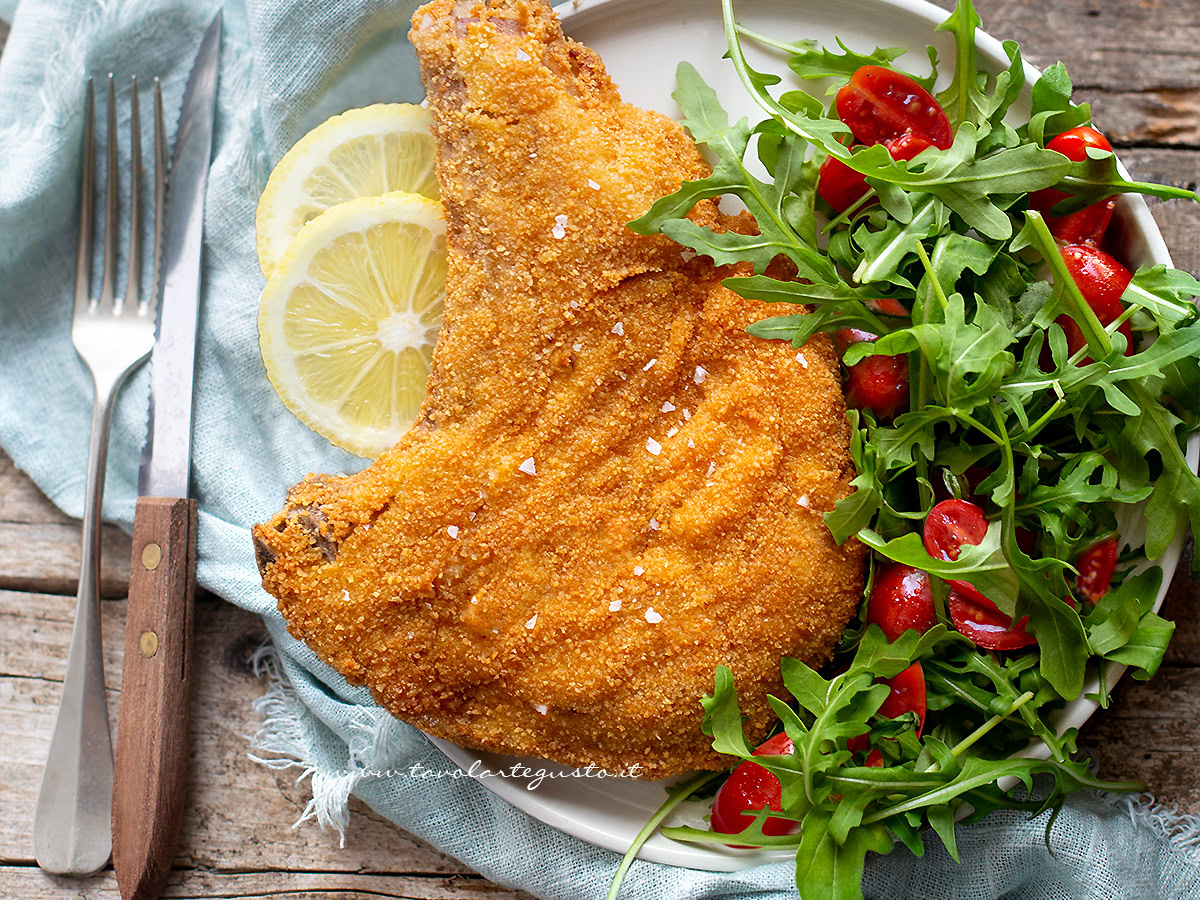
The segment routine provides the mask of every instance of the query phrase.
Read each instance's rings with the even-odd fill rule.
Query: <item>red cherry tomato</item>
[[[981,507],[967,500],[951,499],[936,504],[926,518],[923,537],[927,553],[935,558],[945,560],[957,560],[963,544],[978,545],[987,533],[988,524]],[[965,596],[981,603],[992,603],[968,581],[947,579],[948,584]]]
[[[1118,546],[1116,538],[1109,538],[1094,545],[1079,555],[1074,564],[1079,573],[1076,579],[1076,590],[1088,602],[1097,603],[1109,589],[1115,568],[1118,554]]]
[[[821,165],[816,192],[836,211],[840,213],[853,206],[868,190],[865,176],[851,168],[832,155]],[[883,142],[893,159],[909,161],[933,144],[921,134],[909,133]]]
[[[948,149],[954,140],[948,119],[936,100],[920,85],[907,76],[879,66],[863,66],[856,71],[848,83],[837,92],[835,104],[838,115],[860,142],[873,145],[912,132],[923,136],[940,149]]]
[[[1107,326],[1125,311],[1120,299],[1133,275],[1112,256],[1090,245],[1076,244],[1062,247],[1062,256],[1069,272],[1102,325]],[[1067,338],[1068,351],[1072,354],[1087,345],[1082,331],[1072,317],[1063,314],[1055,320],[1063,329]],[[1125,355],[1132,355],[1134,351],[1131,325],[1126,321],[1117,329],[1126,339]],[[1090,356],[1082,359],[1080,364],[1085,365],[1093,361]]]
[[[990,650],[1006,651],[1019,649],[1036,643],[1036,639],[1026,631],[1028,617],[1022,617],[1014,626],[1011,618],[1001,613],[991,601],[976,591],[973,597],[965,595],[956,588],[952,588],[947,601],[948,612],[956,629],[979,647]]]
[[[1069,243],[1098,243],[1110,223],[1116,198],[1108,198],[1077,211],[1060,217],[1046,215],[1047,224],[1054,236]],[[1111,146],[1107,139],[1092,127],[1081,126],[1069,130],[1055,137],[1046,144],[1047,149],[1054,150],[1077,162],[1086,159],[1086,151],[1089,146],[1111,152]],[[1044,212],[1071,195],[1053,188],[1047,188],[1031,193],[1029,201],[1030,208]]]
[[[890,643],[894,641],[908,629],[914,629],[923,634],[937,622],[929,575],[925,572],[910,566],[894,563],[881,566],[876,572],[868,604],[867,621],[878,624]]]
[[[879,709],[879,714],[889,718],[896,718],[907,712],[916,712],[918,719],[916,734],[919,738],[924,728],[927,710],[926,695],[926,685],[921,664],[916,662],[886,682],[891,688],[891,692]]]
[[[756,812],[764,808],[781,811],[781,786],[777,777],[762,767],[750,761],[745,761],[736,767],[714,796],[711,819],[712,829],[720,833],[735,834],[742,832],[753,823]],[[794,744],[782,731],[768,740],[754,751],[754,755],[783,755],[793,752]],[[788,819],[769,817],[762,823],[763,834],[781,835],[793,832],[799,823]]]
[[[879,419],[890,419],[906,409],[909,401],[908,374],[908,360],[906,355],[893,356],[884,355],[868,357],[848,368],[845,394],[847,406],[862,410],[871,409]],[[834,336],[835,345],[841,353],[851,344],[867,340],[875,340],[878,336],[859,329],[840,329]]]
[[[867,756],[865,765],[868,767],[883,767],[883,759],[881,751],[878,749],[872,749],[868,756]]]

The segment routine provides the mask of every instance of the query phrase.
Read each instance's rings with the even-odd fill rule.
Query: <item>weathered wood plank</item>
[[[0,451],[0,589],[66,594],[73,594],[76,590],[80,561],[81,526],[79,522],[58,510],[14,464],[6,454]],[[126,593],[130,569],[130,537],[115,526],[106,524],[102,529],[101,595],[107,597],[120,597]]]
[[[1200,701],[1200,668],[1164,666],[1151,681],[1142,683],[1125,678],[1119,686],[1115,703],[1110,710],[1098,712],[1081,732],[1078,744],[1098,761],[1101,776],[1110,779],[1144,782],[1157,799],[1188,813],[1200,813]]]
[[[354,802],[345,849],[337,849],[337,835],[309,823],[292,830],[307,798],[307,786],[295,786],[295,771],[274,772],[249,759],[247,738],[260,724],[250,704],[265,688],[249,669],[249,656],[266,639],[260,619],[207,594],[199,599],[196,611],[192,742],[189,759],[190,785],[177,866],[260,870],[277,869],[460,874],[469,870]],[[73,597],[0,592],[0,735],[0,785],[0,863],[30,863],[33,858],[31,840],[33,813],[60,692],[73,612]],[[115,730],[125,606],[124,600],[103,603],[103,629],[110,715]],[[23,892],[8,890],[0,877],[0,896],[24,896]]]
[[[288,871],[216,872],[200,869],[174,870],[161,897],[169,898],[240,900],[290,898],[309,900],[344,900],[348,897],[375,897],[399,900],[532,900],[528,894],[500,887],[479,877],[459,874],[433,878],[407,874],[379,875],[361,873]],[[119,900],[120,894],[111,870],[84,880],[53,878],[35,867],[0,866],[0,888],[7,897],[19,897],[23,900],[59,900],[66,897],[76,897],[80,900]]]
[[[984,21],[984,28],[999,40],[1019,40],[1024,57],[1040,68],[1061,60],[1065,63],[1077,87],[1122,92],[1170,89],[1195,93],[1200,82],[1200,22],[1193,0],[1079,0],[1046,3],[1042,0],[977,0],[976,7]],[[952,8],[955,0],[933,0],[939,7]]]

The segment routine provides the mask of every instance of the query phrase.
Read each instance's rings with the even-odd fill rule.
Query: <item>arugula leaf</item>
[[[984,106],[985,99],[980,87],[982,74],[976,65],[975,52],[975,31],[983,25],[970,0],[960,0],[949,17],[934,29],[938,31],[948,31],[954,35],[956,47],[956,59],[954,72],[950,85],[943,91],[937,94],[936,99],[945,111],[953,128],[962,123],[976,121]]]
[[[1118,172],[1116,157],[1112,152],[1089,147],[1086,160],[1071,163],[1069,171],[1056,188],[1073,195],[1054,206],[1050,212],[1057,216],[1073,212],[1119,193],[1139,193],[1165,199],[1189,199],[1200,203],[1200,192],[1181,187],[1128,180]]]
[[[830,830],[831,814],[821,809],[813,809],[804,818],[801,828],[801,842],[796,859],[796,884],[801,887],[803,900],[862,900],[861,884],[866,853],[872,851],[883,854],[890,852],[893,845],[886,828],[880,826],[855,828],[840,845],[833,837]]]
[[[1176,269],[1170,269],[1162,263],[1154,266],[1142,266],[1134,274],[1121,299],[1126,305],[1137,305],[1149,310],[1154,317],[1160,333],[1165,333],[1182,324],[1190,324],[1198,319],[1198,310],[1193,298],[1200,297],[1200,282],[1190,274]]]
[[[1057,62],[1044,70],[1032,89],[1032,100],[1031,117],[1026,130],[1030,139],[1043,147],[1048,140],[1069,129],[1090,123],[1091,119],[1090,105],[1086,103],[1077,106],[1071,102],[1073,84],[1062,62]]]

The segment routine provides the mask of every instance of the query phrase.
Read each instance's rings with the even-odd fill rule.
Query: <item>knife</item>
[[[156,341],[152,352],[149,426],[139,473],[139,498],[136,505],[112,808],[113,863],[122,898],[156,898],[169,874],[180,830],[186,789],[189,740],[192,607],[195,573],[197,507],[188,496],[189,483],[194,361],[199,300],[205,190],[211,155],[221,23],[219,11],[204,35],[186,87],[171,163],[164,229],[162,294],[159,299]]]

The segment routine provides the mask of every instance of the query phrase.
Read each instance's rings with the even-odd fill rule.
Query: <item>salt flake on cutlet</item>
[[[643,567],[638,565],[633,568],[633,574],[636,576],[641,576],[645,571]]]
[[[660,529],[660,525],[656,518],[651,517],[648,524],[648,529],[651,531],[656,531]]]
[[[798,352],[795,358],[798,363],[803,367],[808,369],[808,362],[803,353],[802,352]]]
[[[810,504],[809,495],[806,493],[800,495],[797,499],[797,504],[805,509],[810,508]]]
[[[709,373],[701,366],[696,366],[693,378],[694,383],[698,385],[704,383]]]
[[[652,438],[647,438],[646,443],[646,450],[653,455],[658,456],[661,451],[661,444]]]
[[[617,321],[609,333],[620,336],[624,336],[624,329],[622,321]]]
[[[522,472],[531,476],[537,476],[536,467],[534,457],[532,456],[522,462],[518,468]]]
[[[457,539],[459,534],[459,527],[455,525],[451,525],[446,528],[449,537],[453,539]]]
[[[619,599],[614,599],[616,600],[611,601],[608,608],[610,612],[616,612],[620,610],[623,602]]]
[[[590,188],[594,190],[600,190],[600,184],[593,179],[589,179],[587,183]]]
[[[649,607],[645,613],[645,618],[648,623],[657,624],[663,620],[663,616],[659,613],[655,611],[653,607]]]
[[[536,613],[525,623],[525,627],[530,630],[534,629],[537,622],[538,616]]]
[[[529,54],[525,52],[522,48],[518,48],[516,52],[516,58],[520,61],[529,61],[531,58]]]
[[[667,432],[665,437],[670,438],[674,436],[678,433],[679,429],[678,427],[671,427]]]
[[[342,594],[342,598],[344,602],[351,602],[351,597],[347,589],[343,589]]]
[[[580,352],[582,349],[582,343],[575,343],[573,346],[573,350],[576,352]]]
[[[643,367],[643,371],[647,371],[653,367],[657,362],[657,358],[651,358],[647,364]]]
[[[543,716],[547,715],[548,711],[548,706],[545,704],[535,704],[534,707],[539,714]]]
[[[685,421],[689,420],[691,416],[690,409],[685,408],[682,413],[683,417]]]
[[[673,411],[677,408],[669,401],[664,401],[661,408],[661,412],[668,413]]]
[[[567,223],[567,215],[557,215],[555,218],[555,224],[552,229],[552,235],[557,239],[561,239],[565,237],[566,232],[565,227]]]

